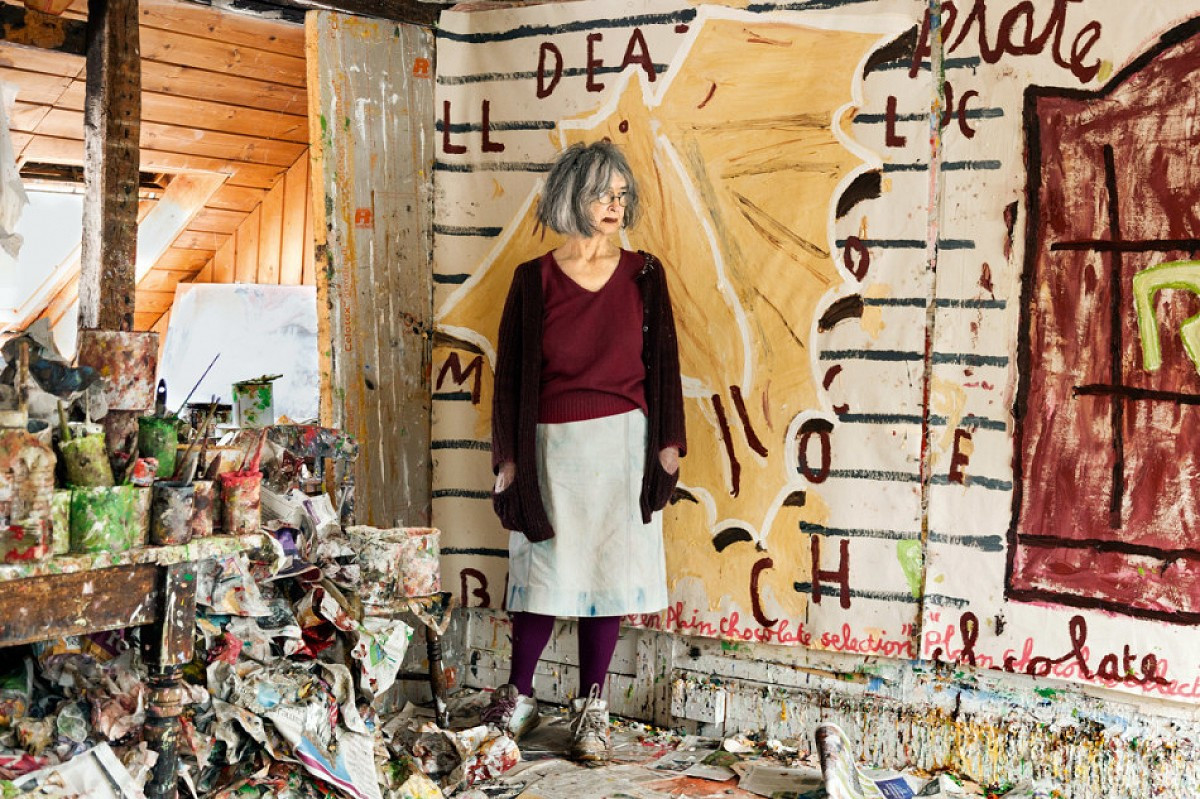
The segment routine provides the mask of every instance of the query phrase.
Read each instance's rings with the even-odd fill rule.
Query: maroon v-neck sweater
[[[515,271],[500,323],[494,386],[492,428],[493,470],[509,460],[516,463],[516,478],[503,492],[493,493],[493,506],[507,530],[522,531],[531,541],[547,540],[555,535],[541,500],[536,459],[536,430],[540,404],[544,309],[540,258],[522,264]],[[649,523],[652,513],[668,503],[680,473],[668,474],[661,465],[658,452],[665,446],[677,445],[681,456],[686,454],[685,424],[676,332],[664,268],[656,257],[640,251],[635,281],[642,303],[642,360],[647,420],[647,443],[640,496],[643,521]]]
[[[551,253],[544,255],[540,262],[544,302],[541,382],[538,423],[564,423],[600,418],[639,409],[645,412],[642,317],[642,302],[636,281],[641,259],[634,253],[623,250],[616,269],[606,283],[596,291],[588,291],[563,272]]]

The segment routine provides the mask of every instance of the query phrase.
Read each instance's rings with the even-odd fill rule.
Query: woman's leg
[[[532,682],[537,663],[554,629],[555,617],[525,612],[515,612],[511,614],[513,625],[513,653],[509,680],[524,696],[532,696]]]
[[[619,635],[620,616],[609,616],[605,617],[580,617],[578,627],[580,668],[580,697],[588,697],[594,685],[598,687],[598,693],[603,691],[605,680]]]

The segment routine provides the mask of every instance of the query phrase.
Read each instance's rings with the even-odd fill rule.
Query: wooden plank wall
[[[241,15],[178,0],[139,0],[142,77],[141,163],[143,172],[227,174],[227,180],[140,283],[135,310],[135,328],[147,330],[161,323],[179,282],[191,281],[227,247],[241,256],[232,278],[266,282],[289,282],[304,281],[304,238],[293,234],[307,222],[297,220],[298,192],[307,179],[308,127],[304,32],[299,25]],[[0,79],[18,85],[18,97],[12,125],[18,161],[82,164],[83,153],[84,58],[66,53],[0,44]],[[57,286],[48,308],[51,318],[61,317],[75,302],[75,282]],[[76,0],[65,16],[86,18],[87,0]],[[252,240],[263,252],[250,258]],[[214,281],[227,274],[213,267]]]
[[[209,283],[230,283],[234,282],[287,285],[315,285],[309,164],[307,150],[248,214],[237,216],[240,221],[232,230],[228,228],[229,215],[206,208],[193,221],[190,230],[213,232],[212,228],[223,227],[226,239],[205,263],[192,277],[164,269],[153,269],[138,285],[138,329],[152,329],[165,332],[177,284],[184,282]]]
[[[431,501],[430,424],[430,376],[432,333],[432,205],[430,198],[434,140],[432,75],[433,37],[430,29],[313,11],[306,22],[312,126],[314,133],[314,209],[325,229],[314,232],[325,245],[318,271],[318,314],[329,313],[325,328],[332,340],[332,424],[354,435],[362,445],[355,473],[358,521],[381,527],[429,524]]]

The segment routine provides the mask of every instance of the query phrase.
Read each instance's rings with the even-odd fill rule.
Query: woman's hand
[[[501,463],[496,479],[494,493],[500,493],[513,483],[515,479],[516,467],[515,462],[509,461]]]
[[[674,474],[680,469],[680,463],[679,448],[672,446],[661,449],[659,455],[660,463],[665,471],[669,474]]]

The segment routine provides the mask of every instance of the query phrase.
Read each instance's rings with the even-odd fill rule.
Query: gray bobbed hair
[[[537,219],[540,224],[561,234],[589,237],[595,234],[591,216],[591,204],[610,188],[614,176],[618,174],[626,180],[627,203],[624,209],[623,226],[629,228],[636,223],[639,213],[639,201],[637,187],[630,165],[620,149],[607,139],[587,145],[577,143],[569,147],[558,156],[550,171],[537,208]]]

